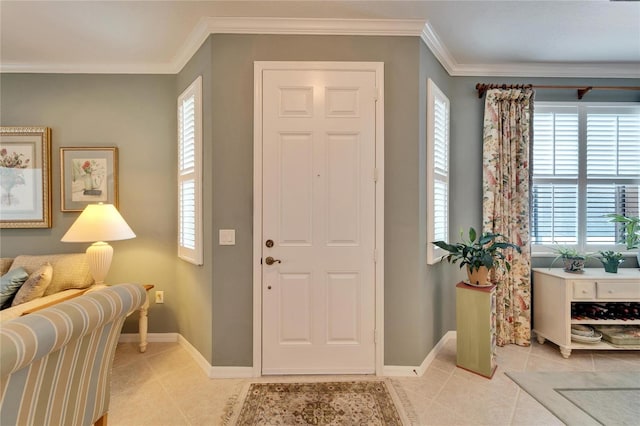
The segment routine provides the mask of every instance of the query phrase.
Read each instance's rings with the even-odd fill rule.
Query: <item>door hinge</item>
[[[377,263],[378,259],[378,250],[376,249],[374,249],[373,254],[373,259],[374,263]]]
[[[373,332],[373,339],[375,344],[379,343],[378,342],[378,334],[376,329],[374,329]]]
[[[376,103],[379,99],[381,94],[380,89],[381,88],[376,87],[374,91],[374,100]]]
[[[373,178],[374,182],[378,182],[379,177],[379,173],[377,168],[374,168],[373,173]]]

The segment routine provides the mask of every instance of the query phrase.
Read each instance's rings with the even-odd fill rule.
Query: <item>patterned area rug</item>
[[[401,405],[392,387],[383,381],[351,381],[345,382],[279,383],[251,383],[246,391],[246,395],[240,395],[235,404],[227,413],[223,424],[244,426],[257,425],[398,425],[407,424],[406,417],[402,415]]]

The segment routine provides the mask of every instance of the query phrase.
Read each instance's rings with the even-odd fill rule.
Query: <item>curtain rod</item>
[[[478,92],[478,97],[482,98],[486,91],[490,89],[523,89],[528,88],[551,89],[573,89],[577,90],[578,99],[582,99],[589,91],[594,90],[640,90],[640,86],[578,86],[556,85],[543,85],[521,84],[496,84],[476,83],[476,89]]]

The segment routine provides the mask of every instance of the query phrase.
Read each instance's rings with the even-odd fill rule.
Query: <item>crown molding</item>
[[[0,73],[91,73],[114,74],[176,74],[184,67],[211,34],[259,34],[282,35],[346,35],[369,36],[419,36],[450,76],[543,77],[614,78],[640,78],[640,67],[636,64],[519,63],[479,64],[462,64],[457,62],[428,21],[417,19],[396,20],[382,19],[282,18],[266,18],[208,17],[200,20],[171,60],[166,63],[97,64],[22,64],[0,63]]]
[[[449,75],[454,76],[518,77],[563,77],[586,78],[640,78],[640,67],[636,64],[610,64],[588,63],[581,64],[571,63],[508,63],[486,64],[460,64],[455,60],[427,20],[421,33],[420,37],[445,69]]]
[[[10,64],[2,63],[0,66],[0,73],[38,73],[43,74],[47,73],[56,74],[175,74],[175,66],[170,63],[143,63],[121,64],[111,64],[81,63],[77,64],[73,63],[59,64],[52,63],[44,64]]]
[[[640,78],[640,67],[638,64],[624,63],[615,64],[585,63],[579,64],[573,63],[509,63],[487,64],[457,64],[449,75],[454,76],[479,76],[512,77],[556,77],[579,78]]]
[[[421,39],[431,51],[447,72],[449,75],[453,75],[458,65],[457,63],[446,47],[441,41],[439,37],[428,20],[424,25],[420,34]]]
[[[210,34],[258,34],[281,35],[350,35],[373,36],[416,36],[420,34],[425,24],[424,20],[351,19],[309,18],[220,18],[211,17],[201,19],[187,39],[172,62],[176,73],[180,71],[200,47]]]

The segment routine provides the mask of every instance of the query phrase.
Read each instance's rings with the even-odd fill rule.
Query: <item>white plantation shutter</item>
[[[448,182],[444,182],[435,180],[433,189],[434,191],[434,230],[433,241],[439,241],[441,240],[446,241],[449,239],[448,232]]]
[[[533,169],[532,242],[537,245],[557,243],[575,245],[587,251],[609,248],[620,242],[621,226],[609,222],[605,214],[616,213],[638,217],[638,198],[640,179],[640,105],[566,103],[537,103],[534,115]]]
[[[445,253],[440,249],[434,246],[430,242],[442,240],[449,241],[449,235],[449,129],[450,113],[449,100],[438,88],[430,78],[428,84],[428,100],[427,139],[428,183],[428,212],[427,216],[428,238],[427,260],[429,264],[436,263]]]
[[[178,256],[185,260],[198,265],[203,263],[201,196],[202,154],[202,108],[201,104],[202,92],[201,76],[199,77],[178,97],[178,252]]]
[[[195,183],[195,179],[184,179],[180,184],[179,202],[180,204],[180,222],[179,245],[187,249],[194,250],[196,247],[196,216],[195,212],[196,208]]]
[[[613,113],[604,114],[600,113],[589,113],[587,117],[587,171],[588,177],[602,176],[609,177],[634,177],[638,177],[640,166],[640,115],[625,115]]]
[[[533,192],[532,224],[532,241],[536,244],[550,244],[554,243],[569,244],[578,244],[578,229],[577,225],[578,207],[577,185],[549,183],[538,184],[533,183]]]
[[[587,144],[587,244],[614,244],[619,241],[622,233],[621,226],[609,222],[603,215],[615,213],[638,217],[638,181],[640,177],[640,111],[627,108],[602,107],[588,109],[586,134]]]
[[[578,116],[576,108],[560,108],[553,111],[534,115],[534,133],[535,137],[534,162],[534,171],[537,176],[557,176],[578,177],[578,155],[579,137]]]

